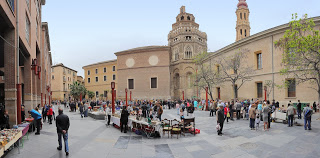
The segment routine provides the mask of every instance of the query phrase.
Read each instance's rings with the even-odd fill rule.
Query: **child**
[[[182,108],[180,110],[180,116],[181,122],[184,118],[184,112]]]
[[[256,126],[256,130],[258,130],[260,121],[259,116],[259,115],[258,113],[255,120]]]

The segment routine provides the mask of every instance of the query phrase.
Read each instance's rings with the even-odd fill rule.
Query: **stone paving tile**
[[[272,123],[270,131],[264,132],[262,128],[257,131],[253,131],[249,129],[249,121],[245,120],[241,120],[231,121],[224,126],[223,136],[218,136],[215,129],[216,122],[214,117],[208,117],[210,112],[202,111],[195,111],[196,121],[196,128],[200,129],[201,133],[195,136],[189,134],[178,138],[168,138],[167,135],[158,139],[148,139],[131,132],[121,134],[120,130],[110,126],[106,126],[106,121],[102,120],[94,120],[91,118],[85,118],[81,119],[78,112],[69,112],[65,110],[70,119],[71,124],[69,132],[69,143],[70,153],[69,158],[105,157],[110,158],[126,158],[130,157],[149,158],[167,157],[184,158],[194,157],[198,158],[207,157],[221,157],[225,158],[234,157],[296,157],[320,157],[320,151],[318,148],[320,144],[320,120],[316,120],[319,114],[313,117],[312,125],[313,130],[306,132],[302,126],[287,127],[284,123]],[[56,148],[58,144],[57,139],[56,128],[54,124],[50,125],[45,122],[40,136],[35,136],[34,133],[30,133],[29,140],[24,140],[24,147],[20,150],[22,154],[18,154],[18,150],[14,149],[7,154],[5,158],[23,158],[66,157],[64,151],[57,151]],[[163,118],[171,119],[180,117],[176,113],[175,109],[170,110],[164,110]],[[119,145],[122,149],[115,148]],[[304,120],[297,120],[301,123]]]

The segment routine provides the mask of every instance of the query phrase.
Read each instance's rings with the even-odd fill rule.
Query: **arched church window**
[[[246,13],[244,13],[244,18],[246,21]]]
[[[181,20],[184,20],[184,16],[183,17],[182,15]]]
[[[187,59],[191,59],[192,57],[192,50],[190,46],[187,46],[185,50],[185,58]]]
[[[245,38],[247,35],[247,33],[245,29]]]
[[[240,29],[240,33],[242,36],[242,29]]]
[[[240,19],[242,19],[242,13],[240,13]]]
[[[190,16],[189,17],[188,15],[187,20],[190,20]]]

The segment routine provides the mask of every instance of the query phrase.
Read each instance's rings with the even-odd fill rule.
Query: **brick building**
[[[43,105],[44,101],[49,102],[50,90],[50,75],[51,59],[49,34],[47,23],[42,23],[41,14],[41,7],[46,4],[45,0],[26,0],[22,1],[12,0],[0,0],[0,69],[1,73],[0,82],[0,103],[4,103],[10,115],[10,125],[17,124],[18,121],[17,114],[20,109],[20,103],[25,105],[27,111],[39,104]],[[21,95],[20,99],[17,95]]]

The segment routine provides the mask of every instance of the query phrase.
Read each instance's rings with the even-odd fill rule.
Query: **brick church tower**
[[[172,29],[168,35],[168,45],[171,48],[170,61],[171,97],[175,99],[182,99],[183,91],[184,93],[185,99],[189,99],[197,95],[196,90],[193,85],[193,77],[196,72],[195,65],[192,59],[197,55],[207,50],[207,33],[199,31],[199,24],[196,24],[194,14],[186,13],[185,6],[180,7],[180,12],[176,18],[176,23],[172,24]]]
[[[236,15],[237,15],[236,33],[236,41],[238,41],[249,36],[250,36],[250,30],[249,13],[250,13],[248,8],[248,4],[247,4],[246,0],[239,0],[239,3],[237,5]]]

